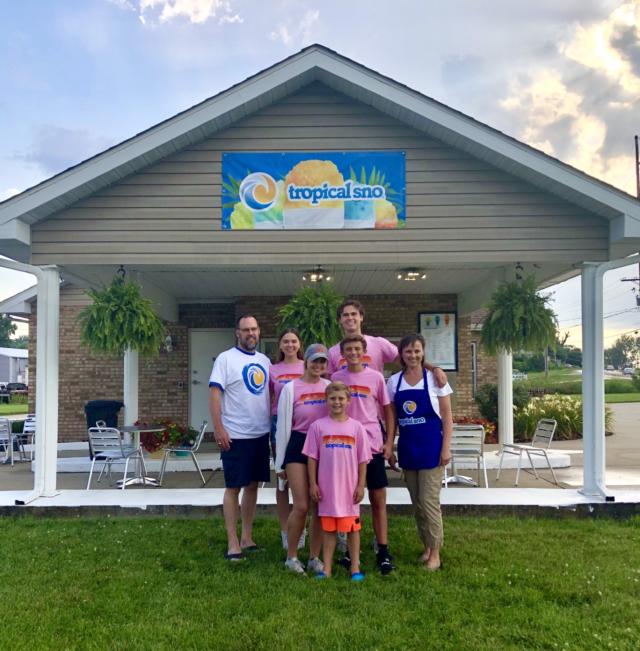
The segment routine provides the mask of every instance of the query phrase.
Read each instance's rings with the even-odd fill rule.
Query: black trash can
[[[108,427],[117,427],[118,413],[124,405],[123,401],[115,400],[94,400],[86,403],[84,408],[87,421],[87,428],[96,427],[96,421],[101,420],[105,422]]]

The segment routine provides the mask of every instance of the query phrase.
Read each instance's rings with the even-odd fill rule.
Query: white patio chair
[[[194,445],[190,447],[184,446],[168,447],[164,448],[164,454],[158,479],[158,485],[161,487],[168,460],[170,455],[177,453],[181,453],[188,452],[195,465],[196,469],[200,475],[203,485],[207,485],[196,457],[196,454],[203,440],[208,422],[205,420],[202,424],[200,431],[195,441]]]
[[[36,419],[35,414],[28,414],[23,424],[23,430],[21,434],[14,435],[14,439],[17,441],[17,445],[21,461],[32,461],[34,457],[34,451],[36,427]],[[29,451],[27,452],[24,445],[29,445],[30,447]]]
[[[450,483],[462,483],[480,486],[481,466],[483,470],[485,487],[488,487],[488,483],[486,465],[484,455],[484,447],[485,431],[483,426],[479,424],[465,425],[460,425],[454,424],[453,426],[450,450],[451,448],[451,466],[453,477],[447,477],[447,468],[445,468],[445,476],[444,483],[446,487]],[[456,460],[467,460],[470,459],[475,459],[477,464],[478,482],[474,482],[469,478],[456,474]]]
[[[0,448],[2,448],[5,454],[5,457],[2,463],[7,463],[12,456],[11,451],[12,444],[11,423],[7,418],[0,418]]]
[[[500,459],[496,480],[499,480],[502,465],[505,454],[518,455],[518,463],[514,487],[518,485],[519,475],[521,467],[522,455],[526,454],[536,479],[540,478],[535,467],[532,457],[543,457],[547,463],[553,479],[553,483],[557,486],[558,482],[552,466],[547,454],[551,444],[558,422],[554,419],[541,419],[538,422],[530,444],[503,444]]]
[[[126,486],[129,461],[133,459],[138,464],[137,473],[141,476],[146,476],[146,471],[141,448],[137,448],[123,445],[122,437],[120,431],[115,428],[105,428],[95,427],[88,430],[90,454],[92,457],[92,461],[87,486],[89,491],[95,463],[104,463],[98,481],[99,481],[106,467],[109,475],[112,465],[116,463],[124,463],[124,472],[121,487],[123,491]]]

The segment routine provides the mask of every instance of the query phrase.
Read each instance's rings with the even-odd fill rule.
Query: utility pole
[[[638,263],[638,276],[633,278],[622,278],[620,282],[627,282],[638,283],[638,287],[633,287],[632,290],[635,296],[636,302],[637,307],[640,307],[640,263]]]
[[[635,134],[634,138],[635,148],[635,160],[636,182],[636,195],[640,200],[640,157],[639,140],[639,136]]]

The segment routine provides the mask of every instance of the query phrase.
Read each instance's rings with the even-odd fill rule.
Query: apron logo
[[[417,406],[416,402],[410,400],[403,402],[403,409],[406,414],[411,415],[416,412]]]

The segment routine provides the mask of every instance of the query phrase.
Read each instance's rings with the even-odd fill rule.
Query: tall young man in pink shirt
[[[340,342],[341,353],[347,363],[346,369],[336,371],[331,378],[333,382],[342,382],[349,388],[351,397],[347,410],[348,415],[362,424],[367,434],[372,457],[367,466],[366,481],[372,513],[373,525],[378,546],[377,563],[381,574],[388,575],[394,569],[388,549],[388,526],[386,506],[386,487],[388,483],[385,467],[385,459],[391,459],[395,431],[393,413],[384,378],[380,372],[363,364],[363,359],[367,353],[367,342],[362,335],[349,335]],[[388,434],[384,435],[378,416],[381,410],[384,416],[386,430]]]
[[[382,337],[377,337],[362,334],[362,326],[365,315],[364,307],[360,302],[354,299],[346,299],[337,309],[337,318],[345,336],[356,335],[362,335],[366,342],[366,351],[363,357],[362,362],[365,367],[369,367],[382,373],[386,364],[398,360],[398,350],[395,344]],[[329,351],[328,375],[347,367],[347,362],[340,350],[340,344],[335,344]],[[434,366],[427,361],[426,368],[433,373],[437,384],[441,387],[447,385],[447,376],[442,369]]]

